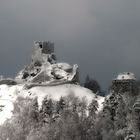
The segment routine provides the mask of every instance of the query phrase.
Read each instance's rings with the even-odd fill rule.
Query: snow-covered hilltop
[[[13,106],[14,103],[19,96],[33,98],[37,97],[39,105],[41,105],[43,99],[47,96],[53,99],[54,100],[58,100],[63,96],[67,96],[71,94],[72,94],[80,98],[86,97],[86,98],[90,103],[93,98],[97,100],[99,104],[99,109],[100,111],[103,105],[104,97],[97,96],[88,89],[82,87],[78,84],[79,80],[79,76],[78,67],[76,64],[72,66],[70,64],[66,63],[57,63],[55,54],[54,53],[54,44],[50,42],[46,42],[36,41],[35,43],[34,41],[34,46],[31,64],[19,72],[16,77],[15,80],[2,78],[0,81],[0,123],[1,125],[4,121],[12,116]]]
[[[43,100],[47,95],[49,97],[47,98],[52,98],[52,99],[57,101],[58,100],[62,97],[64,97],[70,95],[70,94],[75,95],[75,96],[80,98],[81,99],[85,97],[90,103],[93,98],[97,100],[99,104],[99,109],[100,111],[103,105],[104,97],[96,96],[89,90],[85,88],[78,85],[70,84],[66,84],[54,86],[36,86],[30,89],[25,89],[23,84],[19,85],[15,85],[11,86],[5,85],[0,85],[0,123],[1,125],[4,121],[12,116],[13,107],[13,103],[16,101],[17,97],[21,96],[27,98],[25,97],[33,98],[38,97],[38,101],[39,105],[41,105]]]

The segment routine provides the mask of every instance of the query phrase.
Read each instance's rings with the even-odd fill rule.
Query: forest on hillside
[[[107,96],[103,107],[102,111],[98,111],[98,105],[97,101],[93,99],[91,103],[87,102],[86,98],[78,99],[80,98],[73,96],[75,95],[70,95],[66,97],[62,97],[59,101],[55,101],[50,99],[46,96],[43,101],[41,106],[38,105],[37,98],[33,99],[19,97],[14,105],[13,117],[5,122],[0,128],[0,140],[140,140],[140,119],[139,115],[140,107],[140,97],[138,94],[134,96],[133,93],[125,92],[113,92]]]

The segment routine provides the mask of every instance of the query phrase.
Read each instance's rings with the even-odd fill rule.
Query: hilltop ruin
[[[18,73],[17,78],[16,76],[16,81],[21,82],[25,82],[37,84],[57,83],[70,82],[75,83],[79,82],[78,70],[78,66],[76,64],[72,66],[70,64],[66,63],[57,63],[55,54],[54,53],[54,44],[50,42],[45,41],[38,41],[34,42],[32,59],[30,65],[26,67]]]

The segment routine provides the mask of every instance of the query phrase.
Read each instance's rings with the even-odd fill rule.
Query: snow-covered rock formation
[[[54,54],[54,47],[53,43],[47,42],[40,42],[38,41],[34,43],[34,51],[32,56],[32,60],[31,64],[19,72],[15,79],[15,80],[10,79],[10,80],[1,79],[0,84],[0,124],[2,124],[6,119],[11,118],[13,109],[13,105],[16,100],[19,96],[33,98],[37,97],[39,105],[41,105],[43,99],[47,96],[53,99],[54,100],[58,100],[63,96],[67,96],[70,94],[72,94],[80,98],[86,98],[90,104],[92,99],[96,99],[98,101],[99,105],[99,110],[101,110],[103,105],[104,97],[97,96],[88,89],[84,88],[77,84],[79,80],[78,71],[78,67],[79,66],[75,65],[72,66],[66,63],[58,63],[56,62],[56,58]]]
[[[54,53],[54,47],[53,43],[47,42],[41,42],[37,41],[35,42],[34,43],[34,49],[32,57],[32,61],[30,65],[30,66],[25,67],[24,69],[20,71],[16,78],[16,81],[20,83],[26,82],[29,83],[44,84],[57,83],[57,84],[65,82],[77,82],[79,81],[78,72],[78,67],[79,66],[75,65],[72,66],[67,63],[57,63],[56,61],[56,57]]]

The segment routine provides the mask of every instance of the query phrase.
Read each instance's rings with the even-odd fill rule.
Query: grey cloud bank
[[[29,63],[33,42],[35,40],[49,40],[54,42],[57,56],[59,61],[65,61],[71,63],[75,63],[79,64],[80,68],[81,79],[83,80],[86,74],[89,73],[93,78],[97,79],[103,88],[107,88],[111,80],[117,72],[129,71],[134,72],[138,78],[140,75],[139,68],[140,52],[140,8],[140,0],[119,0],[115,1],[109,0],[70,0],[26,0],[22,1],[16,0],[6,0],[0,2],[0,66],[1,64],[0,73],[12,77],[25,65]]]

